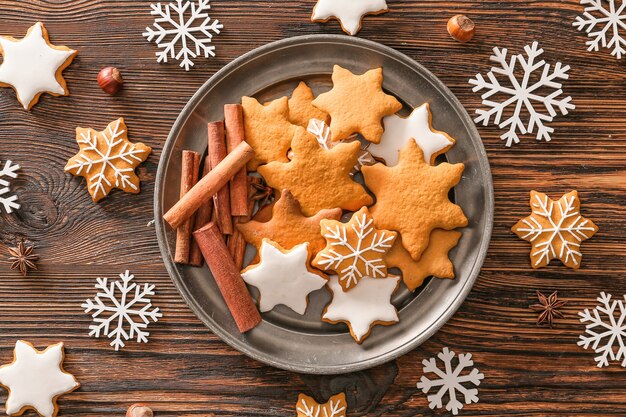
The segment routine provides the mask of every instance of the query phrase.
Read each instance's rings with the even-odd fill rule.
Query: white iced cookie
[[[21,340],[16,343],[13,362],[0,368],[0,384],[9,390],[6,406],[6,413],[11,416],[21,415],[26,409],[32,409],[44,417],[55,417],[58,411],[57,398],[63,394],[68,393],[78,388],[79,384],[73,376],[63,370],[62,364],[64,357],[63,343],[58,343],[50,346],[43,351],[39,351],[29,343]]]
[[[361,343],[370,333],[372,327],[378,324],[383,325],[391,325],[399,321],[397,311],[391,302],[391,297],[399,285],[400,277],[391,275],[386,278],[375,279],[368,277],[363,277],[356,286],[349,291],[344,291],[338,281],[338,277],[334,275],[329,277],[328,286],[333,294],[332,300],[323,313],[322,320],[334,324],[342,322],[348,325],[351,334],[357,343]]]
[[[7,36],[0,37],[0,52],[3,56],[3,61],[0,67],[0,87],[12,87],[16,92],[18,99],[25,109],[30,109],[38,100],[41,94],[46,92],[56,96],[69,94],[65,81],[61,74],[64,69],[71,63],[77,52],[64,46],[54,46],[49,41],[47,31],[42,23],[38,22],[29,29],[25,37],[20,40]]]
[[[403,118],[397,115],[388,116],[383,119],[384,133],[379,144],[372,143],[369,147],[368,150],[373,156],[384,160],[387,166],[397,166],[399,151],[404,148],[409,139],[414,139],[423,152],[425,161],[433,165],[437,156],[445,152],[454,145],[455,141],[446,133],[433,130],[431,125],[432,117],[428,103],[427,103],[413,110],[410,116]]]
[[[341,24],[343,31],[350,35],[354,35],[358,33],[361,27],[361,21],[364,16],[370,14],[379,14],[389,11],[385,0],[318,0],[313,12],[311,19],[314,22],[326,22],[332,18],[336,18]]]
[[[249,267],[243,271],[242,276],[246,283],[259,289],[259,308],[261,312],[266,312],[271,310],[276,306],[280,304],[284,305],[301,315],[305,313],[308,302],[308,296],[311,292],[321,289],[327,282],[322,273],[314,273],[308,269],[310,255],[308,248],[308,243],[299,244],[289,251],[285,251],[275,243],[267,239],[263,239],[260,251],[260,263]]]

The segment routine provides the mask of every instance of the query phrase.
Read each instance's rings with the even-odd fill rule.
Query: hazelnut
[[[152,410],[147,406],[146,405],[141,403],[137,403],[130,406],[126,414],[126,417],[153,417],[154,415]]]
[[[102,90],[106,93],[110,95],[115,95],[119,90],[124,82],[120,73],[118,69],[114,67],[104,67],[99,73],[97,79],[99,85]]]
[[[456,40],[463,43],[470,41],[473,37],[475,33],[475,25],[473,21],[466,16],[462,15],[456,15],[449,19],[447,25],[447,29],[450,35]]]

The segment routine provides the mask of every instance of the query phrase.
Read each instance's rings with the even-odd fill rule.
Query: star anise
[[[539,291],[537,291],[537,295],[539,302],[539,304],[530,305],[529,308],[540,313],[536,323],[538,326],[545,322],[552,328],[555,317],[564,318],[564,315],[559,311],[567,302],[563,300],[559,300],[558,297],[557,291],[554,291],[551,295],[547,297]]]
[[[271,203],[275,199],[274,189],[267,184],[263,178],[257,177],[249,177],[250,193],[250,199],[253,201],[258,202],[259,206],[259,209]]]
[[[35,263],[39,258],[37,255],[33,254],[34,246],[30,245],[25,245],[24,242],[19,242],[17,247],[9,247],[8,251],[11,256],[7,259],[12,262],[10,269],[14,270],[18,269],[22,274],[25,277],[30,269],[37,269]]]

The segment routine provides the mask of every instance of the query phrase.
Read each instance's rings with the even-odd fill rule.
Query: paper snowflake
[[[143,35],[149,41],[154,41],[160,50],[156,54],[158,63],[166,62],[171,58],[180,61],[180,67],[184,67],[187,72],[194,64],[192,59],[202,55],[206,58],[215,56],[215,46],[210,45],[214,34],[219,34],[223,26],[218,20],[211,19],[208,14],[210,7],[210,0],[176,0],[176,3],[170,3],[164,6],[160,3],[151,4],[151,15],[156,17],[152,27],[147,27]],[[171,28],[166,28],[162,26],[171,26]]]
[[[426,395],[433,388],[439,388],[437,392],[427,397],[431,409],[443,407],[443,398],[448,394],[448,401],[445,408],[454,415],[457,415],[464,405],[459,399],[459,394],[464,397],[465,404],[477,403],[479,399],[478,396],[478,389],[474,388],[467,388],[462,384],[479,386],[484,375],[473,367],[469,373],[461,374],[474,365],[470,354],[462,354],[458,355],[458,363],[454,369],[452,361],[455,357],[455,352],[444,347],[442,352],[438,353],[437,357],[441,360],[444,366],[444,370],[438,369],[436,358],[426,359],[422,361],[424,373],[433,373],[440,378],[432,380],[423,375],[417,384],[417,388],[422,390]]]
[[[151,300],[147,297],[155,295],[155,286],[150,284],[139,285],[132,281],[134,277],[128,270],[119,275],[120,279],[109,283],[107,278],[98,278],[95,287],[99,291],[93,299],[88,299],[80,306],[85,309],[85,313],[91,314],[94,323],[88,327],[91,331],[89,335],[98,338],[101,334],[112,340],[110,344],[117,351],[125,346],[124,342],[136,338],[138,343],[148,343],[149,332],[145,330],[151,320],[156,323],[162,316],[158,308],[152,308]],[[127,326],[130,331],[125,331]]]
[[[600,304],[592,310],[586,309],[582,312],[578,313],[581,322],[586,324],[585,334],[581,335],[577,344],[585,349],[590,348],[600,355],[594,358],[598,367],[609,366],[609,360],[618,362],[621,358],[621,366],[626,368],[626,304],[621,300],[611,300],[612,296],[601,291],[601,293],[597,300]]]
[[[3,178],[10,177],[8,178],[14,179],[18,176],[16,172],[21,167],[15,163],[13,165],[11,160],[6,160],[4,166],[0,171],[0,204],[3,206],[6,213],[12,213],[14,208],[16,210],[20,208],[20,204],[17,203],[18,195],[7,195],[10,191],[9,187],[10,185],[10,181]]]
[[[582,16],[577,16],[573,26],[580,31],[584,30],[591,39],[586,42],[589,51],[599,51],[600,45],[608,49],[612,48],[611,54],[619,60],[625,52],[626,40],[623,35],[626,31],[626,11],[626,2],[622,1],[620,5],[616,7],[615,0],[580,0],[580,5],[587,5]]]
[[[507,132],[502,135],[501,139],[506,141],[507,147],[519,142],[518,134],[533,133],[537,129],[536,139],[550,141],[554,129],[546,125],[559,113],[565,115],[575,107],[570,96],[562,97],[561,80],[567,80],[570,67],[557,62],[552,71],[550,65],[539,57],[544,51],[538,47],[538,43],[534,42],[531,46],[525,46],[526,57],[522,54],[508,56],[507,49],[494,48],[490,60],[497,63],[500,67],[492,67],[485,80],[481,73],[469,80],[474,92],[487,89],[482,95],[483,103],[488,109],[477,109],[475,122],[487,126],[491,120],[501,128],[508,128]],[[510,86],[501,84],[496,75],[501,75]],[[503,116],[508,107],[514,107],[511,116]],[[502,101],[489,100],[493,96],[502,96]],[[521,114],[524,108],[528,116]],[[519,62],[520,68],[516,67]]]

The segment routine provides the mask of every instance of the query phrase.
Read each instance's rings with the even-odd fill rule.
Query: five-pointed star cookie
[[[381,164],[362,167],[365,183],[377,198],[376,204],[370,209],[376,227],[397,231],[401,234],[403,245],[414,260],[418,260],[428,245],[431,232],[436,228],[450,230],[467,225],[468,221],[460,207],[450,202],[448,196],[449,190],[459,182],[465,165],[444,163],[433,167],[424,160],[423,153],[415,141],[409,141],[401,151],[398,164],[392,168]]]
[[[7,414],[13,416],[21,415],[26,409],[32,409],[44,417],[55,417],[58,411],[57,398],[78,388],[79,384],[73,376],[63,370],[62,364],[64,357],[63,342],[50,346],[45,351],[38,351],[30,343],[19,340],[16,344],[14,352],[14,359],[12,363],[0,367],[0,384],[9,390],[6,406]]]
[[[259,165],[274,161],[288,162],[287,153],[291,145],[296,126],[289,121],[289,106],[287,97],[280,98],[265,104],[259,103],[256,99],[249,97],[243,97],[242,102],[244,121],[245,141],[255,150],[255,156],[248,164],[248,170],[255,171]]]
[[[312,398],[304,394],[299,394],[297,403],[296,405],[297,417],[346,417],[347,413],[347,405],[346,398],[344,393],[340,393],[333,396],[325,404],[320,404]]]
[[[304,81],[301,81],[298,86],[293,92],[288,101],[289,105],[289,118],[292,123],[307,128],[311,119],[319,120],[328,121],[329,115],[313,106],[312,103],[315,97],[312,91]]]
[[[131,143],[128,139],[127,129],[123,117],[110,123],[104,131],[98,132],[89,128],[76,128],[76,137],[80,150],[75,156],[70,159],[65,167],[65,171],[86,178],[89,192],[95,202],[107,196],[114,187],[130,193],[139,193],[139,180],[134,171],[139,164],[146,160],[152,149],[142,143]]]
[[[372,69],[361,75],[357,75],[335,64],[332,75],[333,87],[329,92],[321,94],[313,101],[313,105],[329,114],[331,118],[330,128],[332,133],[332,141],[339,141],[347,138],[354,133],[360,133],[368,142],[379,143],[384,130],[382,124],[383,117],[396,113],[402,108],[402,104],[394,97],[383,92],[382,86],[383,80],[383,68]]]
[[[268,238],[285,249],[290,249],[301,243],[308,242],[312,257],[325,247],[325,240],[320,231],[320,220],[325,219],[339,220],[343,211],[338,208],[321,210],[312,217],[303,216],[299,203],[288,190],[283,190],[280,197],[272,208],[271,220],[264,222],[252,220],[246,223],[241,223],[236,226],[246,241],[256,247],[259,252],[264,238]]]
[[[311,292],[321,289],[327,282],[326,278],[320,273],[311,272],[308,267],[310,255],[307,243],[299,244],[291,250],[287,251],[268,239],[263,239],[260,254],[260,263],[248,267],[241,274],[243,279],[246,283],[259,289],[259,308],[261,312],[269,311],[279,304],[284,305],[301,315],[305,313],[308,302],[308,296]]]
[[[388,8],[385,0],[318,0],[313,12],[311,19],[314,22],[326,22],[332,18],[336,18],[340,23],[343,31],[350,35],[354,35],[358,33],[361,27],[361,20],[366,15],[373,15],[387,12]]]
[[[416,141],[424,153],[424,159],[433,166],[437,156],[446,152],[456,142],[450,136],[443,132],[435,131],[432,128],[432,115],[429,108],[429,104],[427,103],[415,109],[406,119],[395,114],[388,116],[383,119],[385,130],[380,143],[369,145],[368,150],[373,156],[384,160],[387,166],[393,166],[397,164],[399,151],[404,148],[407,142],[412,139]]]
[[[38,22],[29,29],[25,37],[19,40],[8,36],[0,37],[0,52],[4,58],[0,68],[0,87],[11,87],[15,90],[18,99],[25,109],[30,109],[39,99],[40,95],[46,92],[56,96],[69,94],[65,81],[61,73],[71,63],[77,52],[64,46],[55,46],[50,44],[47,31],[42,23]]]
[[[580,248],[582,242],[590,238],[598,231],[598,227],[590,220],[580,215],[580,202],[577,191],[572,191],[564,195],[557,201],[552,200],[545,194],[531,190],[530,197],[531,215],[519,221],[511,230],[521,238],[531,243],[530,261],[534,269],[547,266],[552,259],[558,259],[566,266],[576,269],[580,267],[582,256]]]
[[[303,128],[298,127],[292,143],[293,159],[287,163],[271,162],[258,168],[258,172],[263,176],[269,185],[276,189],[288,189],[300,204],[304,215],[312,216],[321,210],[338,207],[350,211],[359,210],[362,206],[372,204],[372,198],[365,190],[362,185],[351,179],[350,172],[357,162],[361,147],[359,141],[339,144],[328,150],[321,148],[316,139]]]

